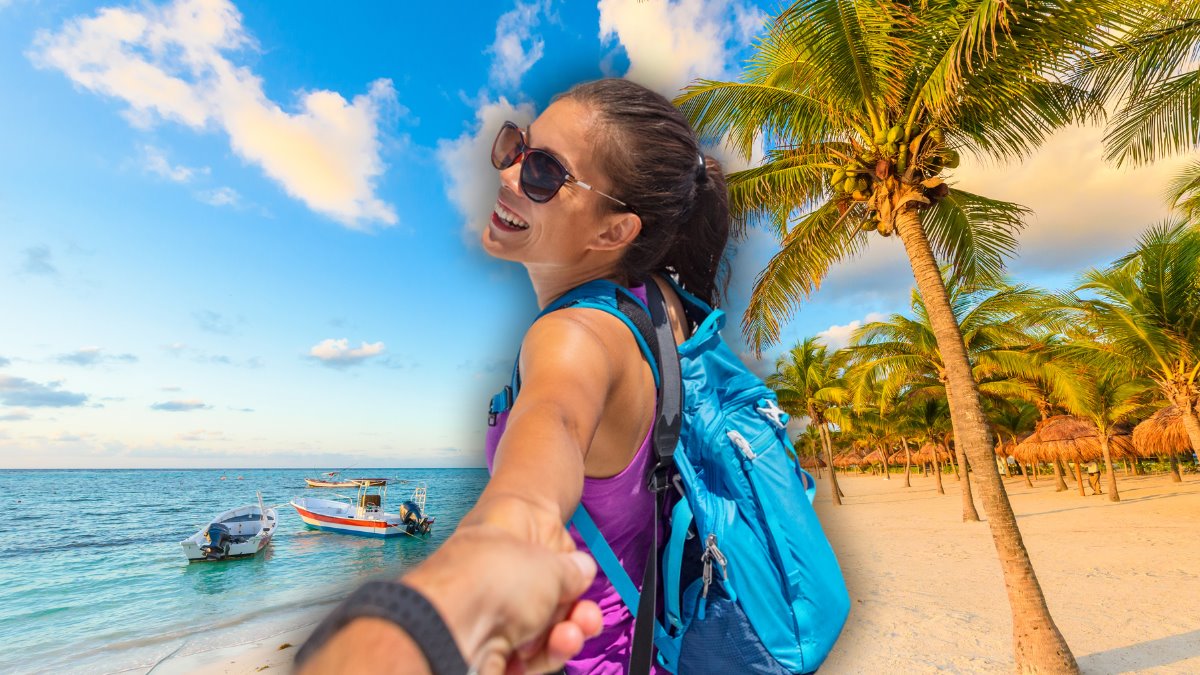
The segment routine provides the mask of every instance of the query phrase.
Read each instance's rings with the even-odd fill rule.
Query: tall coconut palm
[[[1154,225],[1142,235],[1135,250],[1106,269],[1087,271],[1074,296],[1063,297],[1068,316],[1082,317],[1098,332],[1096,339],[1074,342],[1074,355],[1101,368],[1123,368],[1153,381],[1165,399],[1182,411],[1182,421],[1194,450],[1200,450],[1200,420],[1197,416],[1197,405],[1200,400],[1200,230],[1184,222]]]
[[[759,276],[742,326],[756,349],[774,340],[798,300],[813,292],[832,265],[863,250],[872,232],[901,238],[919,288],[929,307],[932,325],[947,368],[949,402],[957,440],[980,471],[980,490],[1001,563],[1013,613],[1017,669],[1077,673],[1076,662],[1051,617],[991,456],[989,431],[960,334],[939,271],[939,258],[953,267],[955,275],[975,279],[999,276],[1026,211],[1021,207],[948,187],[942,172],[957,165],[961,151],[1002,160],[1029,154],[1055,129],[1099,112],[1092,98],[1057,78],[1081,53],[1092,53],[1129,8],[1128,0],[1057,1],[1053,0],[931,2],[800,0],[769,25],[739,82],[700,81],[687,88],[676,102],[707,140],[729,139],[747,158],[760,137],[770,146],[765,164],[730,176],[731,207],[739,220],[772,222],[784,246]]]
[[[835,505],[841,505],[841,493],[833,463],[830,429],[829,410],[845,399],[846,393],[838,370],[833,364],[827,348],[818,338],[808,337],[798,343],[786,354],[777,360],[775,373],[767,377],[767,384],[777,393],[780,406],[791,415],[808,417],[810,424],[817,427],[823,444],[830,477],[832,500]]]

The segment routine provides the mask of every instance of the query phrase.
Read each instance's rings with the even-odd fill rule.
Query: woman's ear
[[[594,236],[591,248],[595,250],[616,250],[624,247],[632,243],[640,233],[642,224],[639,216],[633,213],[626,212],[611,215],[603,219],[601,227]]]

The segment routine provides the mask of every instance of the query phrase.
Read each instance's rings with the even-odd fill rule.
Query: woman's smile
[[[527,230],[530,224],[498,200],[495,205],[491,220],[493,226],[503,231],[510,231],[514,232]]]

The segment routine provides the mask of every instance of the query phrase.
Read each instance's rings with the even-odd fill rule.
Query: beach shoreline
[[[817,508],[845,572],[853,604],[847,627],[821,673],[834,674],[897,672],[1010,673],[1013,669],[1010,612],[987,523],[961,523],[961,498],[956,477],[943,475],[946,495],[937,495],[933,477],[912,476],[912,488],[904,488],[904,475],[892,473],[890,481],[880,476],[838,475],[846,496],[842,508],[831,504],[827,477],[819,481]],[[1190,475],[1180,484],[1160,475],[1118,477],[1122,501],[1114,504],[1104,496],[1080,497],[1075,487],[1057,494],[1050,479],[1041,478],[1031,490],[1019,476],[1004,481],[1053,616],[1085,673],[1200,673],[1200,577],[1187,566],[1200,555],[1200,477]],[[309,625],[241,645],[174,658],[158,666],[154,674],[238,675],[261,672],[290,672],[294,650],[313,628]]]

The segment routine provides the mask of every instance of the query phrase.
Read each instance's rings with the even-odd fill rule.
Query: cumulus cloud
[[[210,170],[206,167],[197,169],[181,165],[173,165],[168,159],[164,151],[151,145],[143,145],[142,150],[142,159],[145,170],[162,178],[179,183],[189,182],[196,174],[207,174]]]
[[[162,411],[179,412],[207,409],[212,407],[196,399],[188,399],[186,400],[173,400],[162,402],[158,402],[151,405],[149,409]]]
[[[375,195],[375,182],[385,169],[380,154],[380,119],[400,111],[392,81],[382,78],[371,83],[367,92],[347,101],[340,93],[324,90],[298,92],[296,110],[291,113],[266,96],[261,78],[231,57],[255,45],[243,27],[241,15],[229,0],[179,0],[163,6],[105,7],[90,15],[68,19],[58,31],[39,31],[28,57],[38,66],[60,70],[80,87],[127,103],[126,118],[137,127],[148,127],[160,121],[178,123],[198,131],[221,130],[228,136],[230,147],[238,156],[259,167],[289,194],[313,210],[350,227],[397,223],[395,209]]]
[[[624,48],[630,64],[625,77],[672,98],[681,87],[698,77],[720,78],[730,75],[730,54],[749,43],[767,18],[760,9],[738,0],[662,0],[648,3],[637,0],[600,0],[598,7],[600,16],[599,37],[604,42],[616,41]]]
[[[0,413],[0,421],[24,421],[32,419],[32,415],[29,411],[21,409],[18,409],[3,413]]]
[[[0,367],[4,367],[9,365],[11,364],[11,360],[2,356],[0,356]]]
[[[57,381],[42,384],[19,377],[0,375],[0,403],[10,406],[33,407],[71,407],[80,406],[87,402],[88,395],[72,392],[61,389],[61,382]]]
[[[878,312],[868,313],[862,320],[856,319],[844,325],[833,325],[817,334],[817,335],[831,351],[843,348],[849,344],[853,332],[865,324],[886,319],[886,315]]]
[[[372,357],[378,356],[386,350],[383,342],[368,343],[364,341],[357,347],[350,347],[348,339],[331,339],[324,340],[311,348],[309,352],[310,356],[320,361],[325,365],[333,367],[344,367],[359,364]]]
[[[58,276],[58,270],[51,261],[52,255],[50,248],[44,245],[37,245],[23,250],[24,259],[19,270],[26,274],[46,276]]]
[[[478,242],[479,236],[487,226],[499,189],[499,174],[491,164],[490,151],[496,135],[505,121],[512,121],[523,126],[532,121],[535,116],[533,105],[528,103],[512,104],[504,96],[495,101],[484,101],[476,111],[476,118],[472,128],[453,140],[439,140],[437,156],[445,178],[445,193],[464,220],[464,238],[472,242]]]
[[[1189,158],[1177,158],[1138,168],[1118,168],[1102,160],[1103,129],[1097,125],[1066,128],[1053,135],[1034,155],[1022,163],[997,166],[982,164],[966,157],[950,182],[963,189],[997,199],[1018,202],[1035,212],[1020,237],[1019,257],[1011,265],[1018,271],[1057,272],[1073,273],[1088,265],[1103,265],[1130,249],[1137,235],[1148,226],[1169,214],[1163,195],[1167,183]]]
[[[514,9],[501,15],[497,23],[495,40],[486,52],[493,56],[490,74],[491,82],[498,87],[517,87],[526,72],[544,55],[544,42],[540,36],[534,33],[540,22],[541,14],[549,12],[550,2],[547,0],[528,3],[517,2]]]
[[[113,355],[104,353],[103,349],[97,346],[86,346],[71,352],[59,355],[56,360],[60,363],[87,366],[95,365],[104,362],[113,362],[130,363],[137,362],[138,358],[134,355],[129,353]]]

